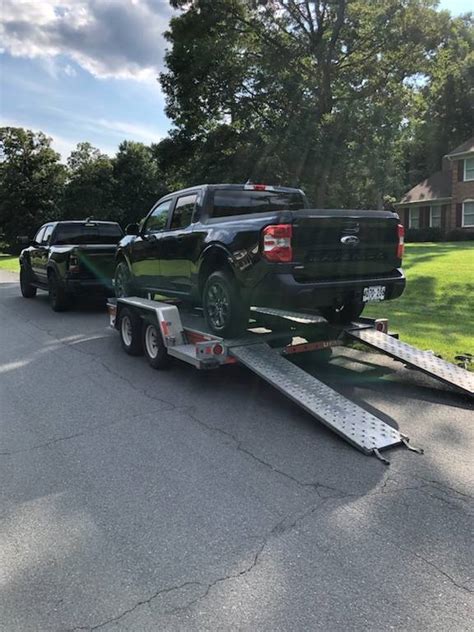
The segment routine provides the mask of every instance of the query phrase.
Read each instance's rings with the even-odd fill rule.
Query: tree
[[[136,222],[143,218],[157,199],[166,193],[166,188],[153,152],[150,148],[141,143],[130,141],[124,141],[119,145],[119,149],[113,162],[113,169],[115,185],[114,198],[118,213],[124,225],[132,222]]]
[[[442,157],[471,136],[474,129],[474,46],[473,15],[469,14],[458,18],[451,18],[445,14],[442,31],[439,44],[426,69],[426,80],[415,88],[415,95],[401,139],[401,145],[405,160],[407,189],[440,168]]]
[[[172,4],[182,9],[182,13],[173,19],[166,37],[172,46],[166,56],[167,71],[161,75],[161,83],[167,99],[167,111],[182,136],[189,139],[198,153],[209,145],[208,140],[223,124],[231,127],[236,138],[258,138],[254,153],[248,153],[244,170],[256,181],[268,172],[269,163],[276,170],[275,177],[291,184],[304,186],[317,204],[383,204],[383,197],[399,173],[392,163],[406,107],[413,91],[411,80],[423,76],[440,43],[440,31],[447,18],[434,10],[436,3],[428,0],[339,0],[315,2],[304,0],[271,0],[255,2],[240,0],[196,0],[192,2],[173,0]],[[229,146],[216,147],[215,162],[223,161],[223,152],[233,151]],[[346,177],[348,166],[355,181],[353,187]],[[366,188],[358,181],[366,172],[368,180]]]
[[[113,202],[114,193],[113,170],[112,159],[87,142],[77,144],[76,150],[72,151],[67,161],[68,169],[68,177],[65,190],[63,213],[63,219],[84,219],[91,216],[97,219],[116,219],[116,214]]]
[[[7,243],[14,244],[18,235],[31,235],[43,222],[55,219],[59,216],[65,179],[65,167],[59,163],[60,156],[51,147],[51,140],[41,132],[36,133],[22,128],[2,127],[0,131],[0,233],[4,233]]]

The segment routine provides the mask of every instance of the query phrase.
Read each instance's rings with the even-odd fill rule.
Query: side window
[[[185,228],[191,224],[193,214],[198,194],[194,193],[178,198],[173,214],[171,225],[171,229]]]
[[[171,200],[166,200],[168,201],[163,202],[156,207],[146,221],[145,227],[145,231],[155,232],[160,231],[166,228],[168,216],[169,209],[171,205]]]
[[[43,234],[44,236],[45,226],[41,227],[35,236],[34,239],[35,244],[39,244],[42,242]]]
[[[47,225],[45,229],[41,242],[43,246],[45,245],[49,245],[54,226],[52,225]]]

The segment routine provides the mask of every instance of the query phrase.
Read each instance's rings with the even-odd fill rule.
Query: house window
[[[474,227],[474,200],[468,200],[463,203],[462,222],[462,227]]]
[[[415,229],[419,229],[420,225],[420,209],[418,208],[413,208],[409,209],[409,228]]]
[[[430,221],[429,226],[434,228],[437,227],[441,227],[441,206],[434,206],[430,207]]]
[[[464,161],[464,181],[470,181],[474,180],[474,157],[470,157],[472,158],[466,158]]]

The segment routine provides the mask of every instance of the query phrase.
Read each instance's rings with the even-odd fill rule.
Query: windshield
[[[244,214],[270,212],[285,210],[297,210],[306,207],[304,196],[298,191],[294,191],[287,192],[263,190],[264,191],[248,190],[223,190],[217,190],[214,192],[213,201],[210,213],[210,217],[225,217]]]
[[[57,227],[54,243],[58,245],[65,245],[106,244],[117,244],[123,235],[121,228],[118,224],[94,224],[96,225],[72,224],[62,224]]]

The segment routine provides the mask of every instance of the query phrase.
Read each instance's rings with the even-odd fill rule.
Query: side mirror
[[[126,235],[138,235],[140,231],[139,226],[137,223],[132,223],[128,225],[127,224],[125,231]]]
[[[32,241],[30,237],[26,235],[22,235],[17,237],[18,243],[22,245],[29,246]]]

